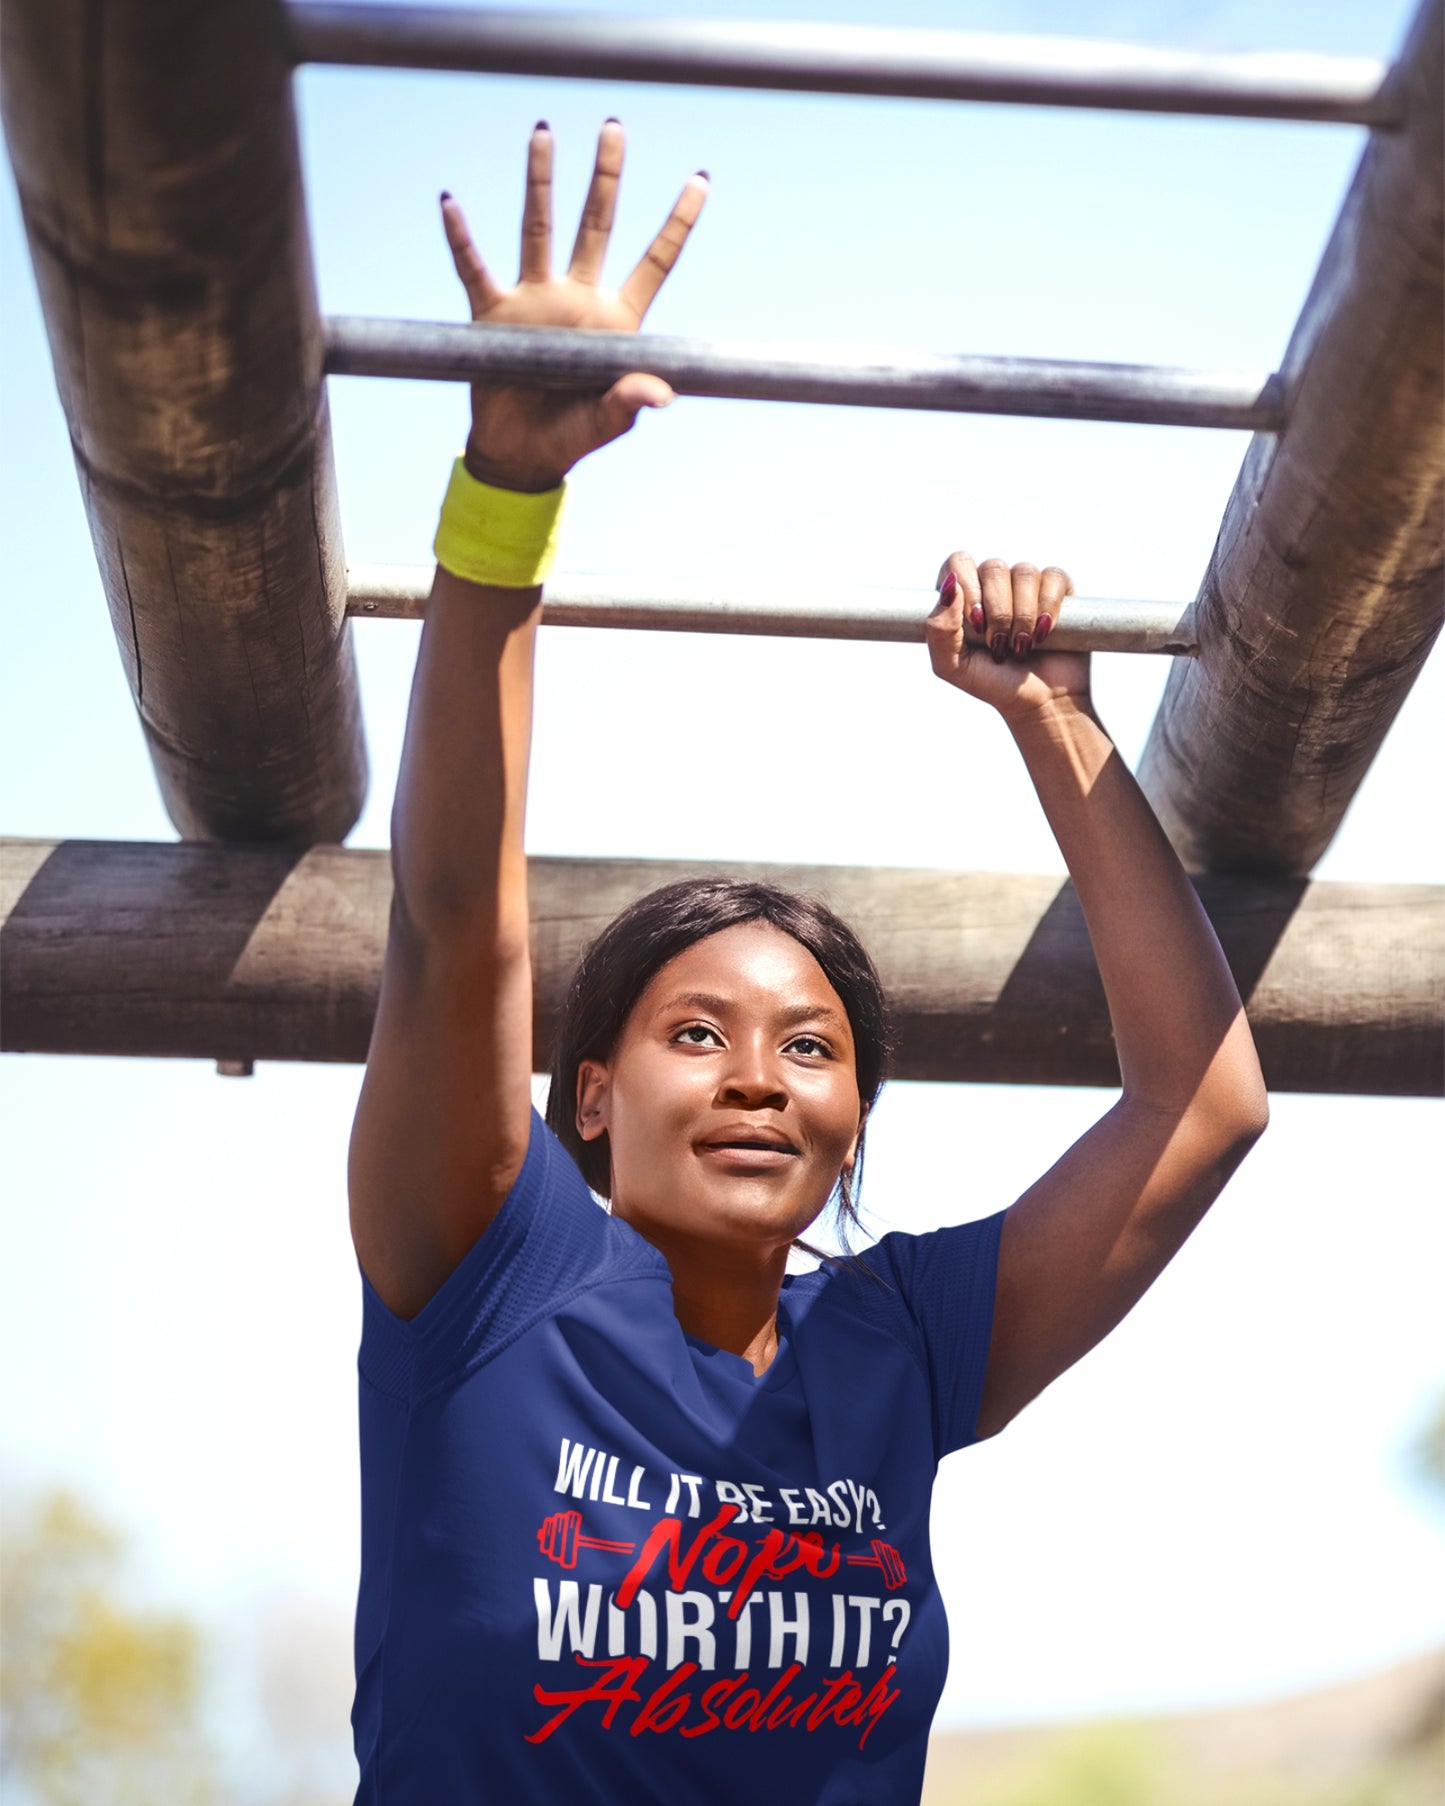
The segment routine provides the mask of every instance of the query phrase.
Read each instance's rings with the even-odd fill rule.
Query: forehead
[[[725,929],[692,944],[658,971],[639,998],[635,1015],[652,1014],[687,996],[706,996],[730,1007],[761,1013],[771,1010],[795,1012],[805,1004],[820,1014],[835,1016],[846,1030],[846,1008],[813,954],[796,939],[764,922],[750,922]]]

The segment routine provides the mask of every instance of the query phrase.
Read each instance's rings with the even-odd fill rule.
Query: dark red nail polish
[[[985,614],[982,605],[976,604],[971,607],[969,616],[970,622],[976,632],[983,633],[985,626]]]
[[[957,577],[951,570],[946,575],[941,584],[939,591],[941,604],[945,606],[950,604],[957,588]]]
[[[621,124],[620,119],[616,116],[609,116],[605,119],[604,124]]]
[[[998,631],[992,637],[990,643],[990,651],[995,662],[1000,663],[1004,662],[1008,656],[1009,646],[1009,637],[1006,631]]]
[[[1035,646],[1041,642],[1051,630],[1053,625],[1053,618],[1047,613],[1042,613],[1037,620],[1034,635]]]
[[[696,176],[706,181],[710,181],[710,173],[705,169],[700,169],[695,172]]]
[[[544,119],[539,119],[534,126],[534,132],[541,131],[550,131],[548,121]]]
[[[1019,657],[1026,657],[1032,649],[1032,637],[1029,633],[1021,631],[1015,634],[1013,641],[1013,653]]]
[[[440,201],[444,203],[452,198],[451,192],[443,189],[440,194]]]

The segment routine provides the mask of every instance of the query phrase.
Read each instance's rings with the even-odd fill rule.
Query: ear
[[[576,1126],[579,1135],[584,1142],[598,1139],[608,1129],[608,1109],[610,1102],[610,1075],[606,1066],[599,1062],[584,1059],[578,1066],[576,1083],[577,1087]]]
[[[867,1125],[869,1106],[865,1104],[860,1111],[858,1126],[851,1145],[842,1165],[841,1172],[851,1179],[856,1162],[860,1143]]]

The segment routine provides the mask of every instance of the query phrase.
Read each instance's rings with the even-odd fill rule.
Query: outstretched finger
[[[467,295],[473,320],[481,318],[500,298],[501,291],[491,277],[475,247],[461,207],[449,192],[444,190],[440,198],[443,226],[456,270]]]
[[[647,311],[666,278],[674,266],[707,198],[709,183],[706,171],[698,171],[685,185],[668,219],[620,291],[621,297],[640,321]]]
[[[520,281],[546,282],[551,274],[553,138],[546,121],[538,121],[529,143],[527,177],[522,226],[520,265]]]
[[[617,195],[623,164],[625,141],[620,121],[609,117],[600,132],[594,169],[570,260],[569,275],[579,282],[594,286],[599,281],[614,221]]]

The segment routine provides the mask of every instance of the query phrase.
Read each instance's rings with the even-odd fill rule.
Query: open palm
[[[518,282],[509,290],[496,284],[475,247],[459,204],[449,194],[442,197],[443,224],[474,322],[635,332],[677,259],[707,197],[707,179],[700,173],[688,180],[666,222],[618,292],[607,292],[598,287],[614,219],[625,145],[621,124],[609,119],[600,133],[593,174],[567,271],[559,277],[552,272],[552,177],[554,141],[545,124],[539,124],[530,139]],[[675,397],[662,378],[632,372],[600,394],[481,382],[472,385],[473,421],[465,458],[473,476],[511,488],[553,488],[582,456],[628,431],[641,407],[664,407]]]

